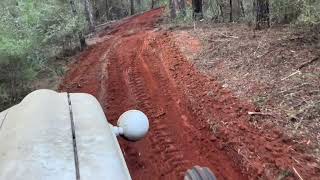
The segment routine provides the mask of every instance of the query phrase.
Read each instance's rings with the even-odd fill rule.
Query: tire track
[[[100,103],[104,106],[104,101],[107,87],[108,73],[107,68],[108,70],[108,65],[109,61],[108,57],[110,57],[110,53],[115,50],[119,43],[121,43],[121,39],[118,38],[120,37],[115,37],[110,39],[111,48],[110,46],[104,54],[100,57],[99,62],[101,67],[99,77],[100,84],[99,88],[99,92],[97,97]]]
[[[164,172],[162,173],[167,175],[171,173],[176,173],[181,174],[182,169],[180,168],[185,162],[183,159],[182,151],[177,148],[178,146],[169,130],[168,126],[164,123],[163,123],[165,116],[160,116],[164,113],[160,111],[156,111],[152,108],[158,106],[151,102],[154,102],[147,90],[149,89],[146,83],[146,81],[139,73],[137,65],[141,65],[140,61],[139,63],[132,63],[132,67],[129,76],[130,77],[129,86],[137,103],[137,108],[140,109],[146,113],[151,115],[152,122],[150,123],[152,131],[148,139],[151,143],[151,151],[155,154],[161,153],[160,157],[162,162],[160,169]],[[136,60],[142,60],[140,56]],[[140,52],[144,51],[143,47]]]
[[[136,180],[153,179],[182,179],[186,171],[195,165],[206,166],[212,169],[220,179],[246,179],[241,173],[240,169],[233,166],[232,159],[225,158],[224,154],[214,154],[214,144],[207,140],[210,132],[199,124],[197,116],[188,105],[185,95],[178,90],[163,61],[161,56],[163,49],[159,48],[158,43],[159,33],[151,30],[156,20],[161,14],[161,9],[144,14],[134,18],[130,21],[120,24],[109,39],[96,45],[96,52],[90,49],[84,57],[89,57],[90,59],[82,59],[81,66],[76,68],[71,72],[72,76],[64,83],[68,84],[72,83],[79,78],[89,82],[76,91],[93,93],[93,95],[97,96],[105,111],[107,118],[111,123],[115,124],[119,116],[125,111],[131,109],[143,110],[149,118],[150,122],[150,130],[147,136],[143,140],[133,143],[119,138],[119,142],[123,151],[131,176]],[[86,72],[90,72],[91,76],[88,76],[80,71],[87,68]],[[173,58],[179,58],[179,54]],[[93,66],[86,66],[91,63]]]

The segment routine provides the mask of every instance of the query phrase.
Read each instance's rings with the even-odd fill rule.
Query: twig
[[[310,110],[308,109],[315,107],[319,107],[316,105],[320,104],[320,101],[315,102],[313,101],[309,102],[311,101],[307,102],[306,100],[304,101],[308,103],[302,108],[300,109],[299,110],[295,115],[297,116],[304,112],[306,112],[306,110]]]
[[[293,160],[299,164],[301,163],[296,159],[292,157]]]
[[[221,35],[227,38],[233,38],[238,39],[240,37],[229,35],[225,35],[227,34],[220,33]]]
[[[300,70],[305,67],[314,62],[320,59],[319,56],[312,59],[312,60],[305,63],[304,63],[298,67],[298,70]]]
[[[297,74],[299,74],[300,76],[301,72],[300,70],[305,67],[314,62],[320,59],[319,57],[315,57],[317,58],[314,58],[310,61],[304,63],[297,68],[297,70],[288,76],[284,78],[281,79],[281,81],[285,80],[291,77],[292,76],[293,76]]]
[[[259,50],[262,43],[262,40],[264,40],[269,33],[272,26],[271,26],[264,35],[260,38],[261,40],[260,40],[256,49],[253,54],[255,57],[258,50]],[[254,32],[255,34],[255,31]]]
[[[285,93],[285,92],[300,88],[304,86],[308,85],[312,86],[311,85],[310,83],[303,83],[299,85],[298,85],[286,90],[281,91],[277,94]]]
[[[238,149],[237,153],[243,157],[247,162],[250,162],[248,158],[243,154],[242,155],[241,149]]]
[[[270,116],[274,117],[275,116],[269,113],[257,112],[250,112],[249,110],[248,114],[251,115],[259,115]]]
[[[154,117],[154,118],[158,118],[166,114],[166,112],[162,112],[160,113],[155,116]]]
[[[301,72],[302,71],[298,70],[288,76],[284,78],[281,79],[281,81],[285,80],[291,77],[292,76],[296,75],[297,74],[301,74]]]
[[[299,178],[300,180],[304,180],[298,172],[294,167],[292,167],[294,171]]]

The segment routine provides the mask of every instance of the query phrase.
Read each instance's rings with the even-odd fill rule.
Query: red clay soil
[[[299,151],[297,146],[280,131],[273,128],[263,130],[255,129],[249,125],[250,116],[246,115],[248,111],[254,111],[254,107],[246,102],[241,102],[214,80],[202,74],[191,64],[184,57],[175,43],[170,32],[160,31],[154,27],[162,14],[162,9],[157,9],[146,13],[126,19],[100,35],[106,40],[92,46],[82,53],[71,67],[60,87],[61,91],[90,93],[96,96],[102,105],[109,121],[114,124],[122,113],[130,109],[139,109],[146,113],[150,121],[150,131],[146,138],[137,142],[128,142],[119,138],[128,167],[133,179],[182,179],[185,171],[195,165],[206,166],[213,170],[218,179],[227,179],[234,180],[263,178],[264,179],[274,179],[285,177],[292,179],[298,179],[298,174],[305,179],[317,179],[320,173],[316,163]]]

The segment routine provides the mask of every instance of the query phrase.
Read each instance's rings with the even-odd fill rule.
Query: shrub
[[[8,0],[0,2],[0,79],[0,101],[2,106],[8,106],[20,100],[29,90],[31,82],[36,79],[37,73],[41,71],[44,65],[50,60],[67,49],[74,48],[77,44],[78,40],[78,32],[84,31],[85,23],[85,18],[82,16],[74,16],[71,11],[68,2],[57,0],[39,1],[41,0],[19,0],[14,3]],[[78,3],[78,8],[80,8],[80,3]]]
[[[302,5],[301,12],[301,13],[298,19],[298,22],[300,22],[314,25],[315,24],[319,24],[320,20],[320,1],[318,0],[304,0]]]

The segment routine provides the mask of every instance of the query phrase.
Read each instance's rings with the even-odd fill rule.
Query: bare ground
[[[319,28],[305,28],[289,26],[280,26],[261,31],[253,31],[249,26],[238,24],[209,24],[203,23],[197,25],[195,31],[194,26],[189,26],[170,28],[174,33],[181,50],[188,56],[188,60],[193,63],[204,73],[216,79],[226,88],[230,89],[238,98],[252,102],[256,107],[255,111],[250,119],[250,123],[260,130],[269,126],[274,126],[283,128],[288,136],[296,143],[302,145],[302,150],[312,154],[314,159],[320,161],[320,56],[320,41]],[[187,47],[191,45],[192,49]]]
[[[261,94],[268,95],[275,89],[279,82],[283,83],[306,74],[307,69],[318,68],[317,60],[305,65],[306,59],[298,64],[283,63],[283,58],[273,60],[267,57],[277,57],[290,52],[285,46],[290,45],[290,41],[282,45],[272,40],[276,36],[269,33],[257,32],[254,38],[249,36],[246,27],[237,26],[237,31],[231,27],[218,27],[204,26],[196,33],[190,28],[168,30],[157,27],[156,22],[162,17],[162,9],[157,9],[143,14],[128,18],[105,29],[88,49],[77,57],[60,86],[61,91],[76,92],[85,92],[95,95],[103,107],[109,121],[114,123],[123,111],[134,108],[144,111],[150,119],[150,132],[146,138],[136,143],[119,140],[133,179],[181,179],[185,171],[194,165],[206,166],[212,169],[219,179],[297,179],[301,176],[306,179],[317,179],[320,175],[319,163],[306,150],[313,149],[314,141],[303,138],[299,139],[287,135],[285,126],[279,123],[284,116],[276,107],[277,103],[276,98],[264,102],[265,106],[254,98]],[[282,63],[291,68],[272,74]],[[315,57],[312,51],[302,51],[306,54],[296,57]],[[291,71],[301,67],[302,75],[297,76]],[[292,52],[300,51],[301,47],[296,47]],[[319,84],[312,83],[317,91]],[[260,115],[249,115],[248,112],[254,112]],[[267,45],[269,41],[273,41],[275,45]],[[281,29],[274,32],[281,33]],[[265,37],[261,34],[270,34]],[[277,100],[284,101],[283,97]],[[312,72],[320,72],[316,69]]]

